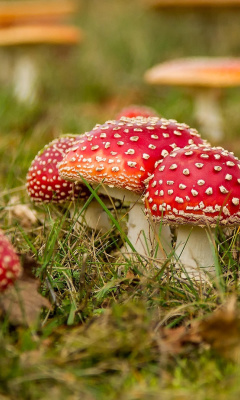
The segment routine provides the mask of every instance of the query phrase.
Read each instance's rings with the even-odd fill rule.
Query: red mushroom
[[[86,186],[80,182],[76,184],[65,180],[60,177],[57,165],[62,160],[66,153],[82,136],[67,135],[56,139],[44,147],[44,149],[39,152],[32,163],[27,174],[27,190],[31,200],[37,203],[66,203],[74,200],[75,199],[85,200],[89,198],[90,193]],[[88,226],[94,229],[100,229],[109,230],[111,226],[106,215],[103,211],[101,207],[96,201],[92,201],[85,213],[84,218]]]
[[[147,118],[148,117],[159,117],[158,113],[152,108],[150,107],[138,105],[130,105],[130,106],[123,108],[116,116],[116,120],[120,119],[121,117],[134,118],[139,116]]]
[[[20,277],[22,271],[20,261],[12,245],[2,231],[0,229],[0,292],[6,289],[15,282],[16,279]]]
[[[108,187],[107,192],[114,197],[131,202],[128,224],[128,236],[137,251],[146,255],[148,244],[150,249],[151,243],[145,244],[145,240],[151,242],[151,236],[149,232],[149,225],[144,216],[143,206],[140,198],[145,189],[144,180],[149,177],[154,169],[155,163],[178,146],[182,147],[193,143],[198,144],[204,142],[195,130],[184,124],[180,124],[173,120],[137,117],[138,118],[122,118],[116,121],[108,121],[102,125],[98,125],[90,132],[84,135],[75,147],[71,149],[59,166],[60,175],[65,179],[76,181],[81,180],[81,176],[91,183],[98,183],[103,181]],[[170,247],[170,231],[165,229],[167,251]],[[144,233],[145,238],[141,234]]]
[[[214,256],[214,246],[208,234],[212,228],[212,237],[214,237],[214,226],[234,226],[239,225],[240,219],[240,161],[231,153],[219,147],[214,148],[201,146],[191,146],[187,148],[175,150],[160,162],[149,181],[145,197],[146,211],[154,221],[161,221],[168,224],[179,225],[175,255],[184,266],[188,274],[198,279],[204,270],[210,273],[213,272]]]

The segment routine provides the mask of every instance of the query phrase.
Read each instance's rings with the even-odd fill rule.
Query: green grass
[[[152,106],[163,116],[194,125],[192,96],[181,88],[149,87],[142,80],[146,69],[163,60],[180,56],[197,55],[239,55],[239,10],[214,13],[187,11],[181,13],[157,13],[145,8],[144,1],[106,0],[85,0],[75,18],[76,23],[86,32],[83,43],[76,48],[59,50],[41,47],[39,51],[41,89],[37,103],[30,107],[16,103],[8,86],[0,87],[0,102],[0,224],[20,253],[34,256],[33,273],[40,281],[40,292],[52,302],[52,311],[43,310],[38,325],[29,327],[13,327],[6,316],[1,315],[0,330],[0,399],[48,399],[52,396],[60,398],[95,400],[176,399],[192,398],[196,400],[219,399],[239,399],[239,385],[240,363],[236,355],[239,348],[229,348],[229,354],[222,353],[208,345],[183,345],[180,353],[167,349],[161,335],[162,327],[171,329],[189,325],[206,317],[234,294],[239,310],[239,230],[228,235],[221,230],[217,231],[218,266],[221,279],[210,287],[181,279],[170,262],[156,266],[150,258],[129,260],[120,255],[119,249],[126,240],[124,226],[120,222],[125,210],[112,213],[113,229],[103,235],[80,226],[76,231],[74,225],[85,206],[76,204],[74,218],[70,218],[69,208],[59,208],[53,205],[39,207],[31,205],[24,186],[28,167],[40,148],[62,133],[80,133],[91,129],[94,125],[113,118],[122,107],[135,103]],[[240,96],[238,89],[225,90],[221,100],[225,125],[228,136],[224,143],[226,148],[240,154],[239,128],[240,124],[239,109]],[[23,224],[22,220],[9,210],[9,203],[14,197],[14,203],[25,204],[35,210],[38,221],[34,226]],[[91,196],[98,198],[95,191]]]

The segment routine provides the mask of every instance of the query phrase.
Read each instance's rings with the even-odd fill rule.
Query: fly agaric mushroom
[[[150,227],[144,215],[144,210],[141,198],[145,188],[144,180],[152,174],[155,162],[173,150],[176,146],[182,147],[186,145],[203,143],[203,141],[194,129],[190,129],[187,125],[178,123],[176,121],[153,117],[145,118],[141,117],[127,118],[122,117],[119,121],[108,121],[102,125],[98,125],[91,131],[84,134],[78,144],[70,150],[58,167],[60,175],[65,179],[76,181],[81,180],[81,176],[89,182],[97,184],[103,181],[109,187],[105,190],[110,196],[130,202],[130,209],[128,219],[128,237],[138,253],[147,255],[147,249],[151,248],[152,236],[149,231]],[[171,248],[171,237],[169,227],[164,227],[161,232],[162,244],[168,253]]]
[[[20,1],[1,1],[0,6],[0,26],[8,26],[21,23],[26,23],[30,22],[31,24],[36,21],[46,21],[52,20],[54,21],[65,18],[76,11],[77,5],[76,1],[68,0],[59,0],[55,1],[43,0],[35,0],[34,2],[27,0],[22,0]]]
[[[27,174],[27,181],[26,185],[28,193],[32,201],[36,203],[67,203],[76,199],[85,201],[89,198],[90,193],[86,186],[83,183],[79,182],[75,184],[65,180],[60,177],[57,165],[62,160],[66,153],[82,136],[67,135],[56,139],[44,147],[44,149],[40,151],[32,162],[32,163]],[[106,231],[110,229],[111,225],[106,214],[98,203],[94,199],[89,205],[84,215],[84,219],[87,225],[93,229],[100,229]]]
[[[204,277],[203,271],[213,274],[214,256],[214,246],[210,236],[214,237],[214,227],[219,226],[234,226],[239,225],[240,219],[240,161],[231,153],[220,147],[207,147],[200,145],[196,146],[192,145],[182,149],[177,149],[160,161],[148,183],[145,199],[146,212],[155,222],[160,220],[165,223],[179,226],[175,253],[180,264],[184,265],[188,275],[197,278]]]
[[[12,245],[2,231],[0,229],[0,293],[6,289],[13,284],[16,279],[20,277],[22,271],[20,261]]]
[[[225,7],[240,6],[240,0],[148,0],[150,6],[155,8],[182,7],[204,7],[208,6],[213,7]]]
[[[201,130],[208,138],[214,142],[221,140],[224,136],[223,122],[218,99],[221,88],[228,87],[240,86],[240,58],[196,57],[194,58],[176,59],[159,64],[148,70],[145,74],[144,78],[147,83],[155,85],[171,85],[193,87],[195,96],[195,114]]]
[[[58,2],[54,2],[45,7],[46,2],[36,4],[36,8],[34,12],[35,5],[28,2],[23,2],[20,9],[18,4],[15,15],[14,12],[14,6],[0,8],[0,22],[2,13],[3,21],[9,21],[10,25],[1,27],[0,30],[0,46],[4,49],[1,55],[1,59],[5,60],[6,68],[1,74],[4,79],[7,75],[11,80],[14,94],[19,101],[31,104],[36,98],[39,76],[39,68],[36,56],[33,51],[37,45],[73,45],[79,43],[82,39],[82,31],[77,27],[54,22],[51,17],[47,23],[46,20],[48,9],[50,17],[57,16],[62,16],[70,12],[74,11],[73,4],[69,3],[70,7],[64,4],[60,1],[58,6]],[[17,48],[15,51],[13,55],[13,48]]]
[[[148,117],[159,117],[158,113],[152,108],[150,107],[138,105],[132,105],[125,107],[117,114],[115,119],[117,120],[121,118],[121,117],[134,118],[139,116],[147,118]]]

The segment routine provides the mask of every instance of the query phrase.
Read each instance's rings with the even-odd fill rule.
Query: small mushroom
[[[205,134],[208,139],[216,143],[224,138],[224,133],[222,115],[219,103],[219,94],[221,89],[228,87],[240,86],[240,58],[196,57],[194,58],[186,58],[167,61],[157,65],[150,69],[146,72],[144,78],[147,83],[155,85],[169,85],[190,87],[194,89],[195,101],[195,113],[201,132]]]
[[[55,1],[45,1],[37,0],[33,2],[29,1],[14,2],[1,2],[0,7],[0,48],[2,48],[1,55],[1,69],[0,73],[1,79],[4,83],[10,81],[16,99],[27,104],[31,104],[36,100],[39,84],[39,72],[40,68],[36,50],[39,45],[64,46],[74,45],[78,43],[82,40],[82,31],[77,27],[66,24],[63,19],[76,11],[77,6],[77,2],[63,0]]]
[[[132,105],[125,107],[117,114],[115,119],[117,120],[121,118],[121,117],[134,118],[139,116],[147,118],[148,117],[159,117],[158,113],[153,109],[153,108],[141,105]]]
[[[98,125],[91,131],[83,135],[80,142],[70,150],[59,166],[59,173],[65,179],[77,182],[81,180],[81,176],[89,182],[95,184],[102,182],[110,196],[129,202],[130,208],[128,216],[128,237],[138,253],[148,256],[148,249],[152,248],[153,235],[144,214],[144,209],[141,199],[145,189],[144,181],[150,176],[155,167],[155,163],[178,146],[182,147],[186,145],[203,143],[203,141],[195,130],[184,124],[162,118],[153,117],[145,118],[141,117],[131,118],[122,117],[119,121],[108,121],[102,125]],[[171,250],[171,238],[170,231],[167,227],[162,229],[161,238],[167,253]]]
[[[227,7],[240,6],[240,0],[148,0],[148,2],[150,6],[155,8],[182,7],[191,7],[189,8],[196,7],[204,7],[208,6],[213,7]]]
[[[148,183],[145,199],[146,213],[155,221],[179,226],[175,253],[179,263],[184,266],[188,274],[196,279],[204,278],[204,271],[214,275],[214,256],[215,252],[214,235],[215,226],[233,227],[239,225],[240,219],[240,161],[231,153],[220,147],[192,146],[181,149],[177,149],[160,161]]]
[[[27,181],[26,185],[28,193],[32,201],[39,204],[42,203],[52,203],[65,204],[78,199],[84,203],[89,198],[90,193],[86,186],[80,182],[76,184],[65,180],[60,177],[58,169],[58,164],[63,158],[68,150],[77,142],[81,140],[81,136],[67,135],[56,139],[44,147],[44,149],[40,151],[32,162],[27,175]],[[111,227],[110,221],[100,205],[94,199],[89,205],[84,215],[84,220],[89,227],[93,229],[98,229],[106,231],[110,229]]]
[[[14,249],[12,245],[2,231],[0,229],[0,293],[6,289],[14,283],[16,279],[20,277],[22,270],[19,258]]]

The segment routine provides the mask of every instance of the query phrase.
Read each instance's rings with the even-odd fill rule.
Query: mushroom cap
[[[4,28],[0,28],[0,46],[10,46],[38,44],[75,44],[79,42],[82,38],[82,33],[80,29],[76,27],[72,26],[52,24],[50,25],[42,23],[43,24],[25,25],[21,25]]]
[[[145,81],[150,84],[158,85],[159,84],[188,86],[211,87],[227,87],[240,85],[240,58],[204,57],[194,57],[192,58],[183,58],[164,62],[155,66],[147,71],[144,76]]]
[[[65,180],[60,177],[57,165],[62,160],[66,153],[82,136],[67,135],[56,139],[49,143],[40,151],[32,162],[27,175],[27,181],[26,185],[29,196],[34,202],[43,203],[53,202],[57,203],[61,203],[73,200],[75,198],[85,198],[89,196],[89,192],[85,185],[79,183],[75,185],[74,183]]]
[[[219,224],[233,226],[240,223],[240,161],[231,153],[220,147],[212,147],[196,146],[192,145],[182,149],[177,149],[160,161],[149,181],[147,185],[145,200],[146,212],[153,220],[173,224],[189,224],[202,226],[207,225],[213,227]]]
[[[204,143],[203,139],[199,136],[196,130],[190,128],[185,124],[178,123],[174,120],[167,120],[163,118],[152,117],[146,118],[141,117],[131,118],[122,117],[120,120],[112,121],[108,121],[102,125],[98,125],[91,131],[84,134],[78,144],[70,150],[64,159],[59,165],[59,173],[63,178],[77,181],[81,179],[80,175],[89,182],[96,183],[102,182],[111,187],[115,187],[130,190],[137,193],[142,193],[145,188],[143,181],[150,175],[154,169],[155,162],[170,152],[176,147],[183,147],[190,144],[195,144]]]
[[[0,24],[8,24],[31,21],[37,19],[53,18],[66,16],[75,12],[77,8],[77,5],[76,1],[68,0],[59,0],[55,1],[43,0],[35,0],[34,2],[29,0],[22,0],[21,2],[17,1],[1,1],[0,6]]]
[[[152,7],[156,8],[179,7],[201,7],[201,6],[205,7],[207,6],[214,7],[229,6],[227,7],[235,6],[239,6],[240,4],[240,0],[149,0],[149,6]]]
[[[159,117],[158,113],[153,109],[153,108],[141,105],[129,105],[131,106],[124,107],[116,116],[116,120],[120,119],[121,117],[134,118],[139,116],[147,118],[148,117]]]
[[[20,261],[12,245],[2,231],[0,229],[0,292],[5,290],[10,285],[12,285],[17,278],[20,277],[22,271]]]

